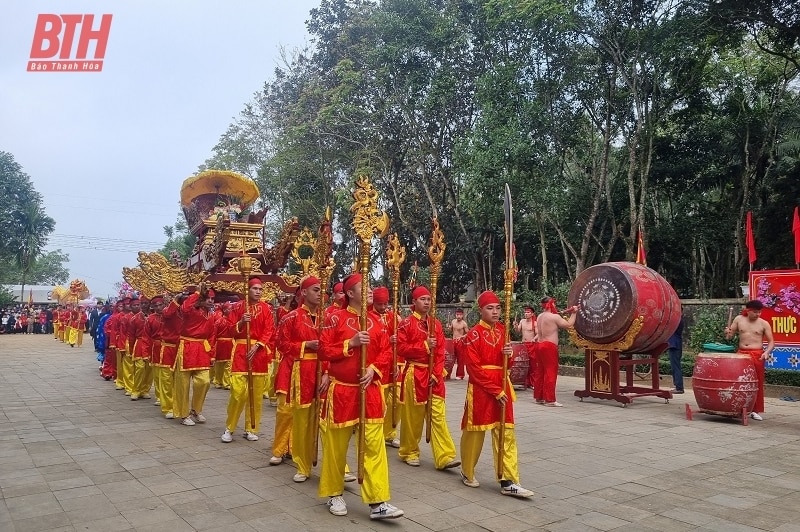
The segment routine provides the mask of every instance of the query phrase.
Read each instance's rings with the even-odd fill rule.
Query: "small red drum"
[[[530,365],[530,358],[527,344],[522,342],[512,342],[512,357],[509,361],[509,374],[512,385],[523,389],[527,387],[527,381]]]
[[[447,338],[445,344],[445,357],[444,366],[447,373],[446,380],[449,380],[455,365],[456,359],[454,347],[454,340]]]
[[[694,395],[700,411],[707,413],[729,416],[740,416],[744,408],[748,413],[753,406],[758,388],[758,382],[755,367],[750,356],[736,353],[697,353],[692,379],[692,384]]]

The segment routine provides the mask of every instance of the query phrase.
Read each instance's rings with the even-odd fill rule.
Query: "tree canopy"
[[[503,183],[509,183],[514,197],[519,288],[541,290],[570,281],[586,267],[609,260],[634,260],[639,230],[643,231],[649,265],[666,277],[683,296],[730,296],[749,269],[743,231],[746,212],[753,211],[759,268],[792,268],[791,216],[800,191],[799,29],[796,9],[781,1],[619,0],[322,0],[306,22],[312,41],[307,48],[285,53],[282,63],[224,133],[205,166],[233,169],[256,179],[275,222],[297,215],[303,224],[314,228],[328,204],[335,208],[336,262],[345,269],[356,253],[348,211],[353,177],[364,172],[374,181],[408,254],[402,277],[416,260],[424,266],[431,218],[437,215],[449,245],[442,271],[440,301],[454,300],[472,282],[478,290],[501,286],[504,265],[502,199]]]
[[[44,249],[48,240],[48,235],[55,230],[55,221],[47,215],[44,209],[41,194],[36,191],[30,178],[10,153],[0,151],[0,195],[3,199],[0,210],[0,281],[8,283],[20,283],[23,287],[30,282],[47,284],[65,282],[69,275],[64,265],[68,260],[68,256],[59,250],[45,253]]]

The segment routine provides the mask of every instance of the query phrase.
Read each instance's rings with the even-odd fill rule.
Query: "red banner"
[[[782,369],[793,369],[800,370],[800,270],[775,270],[771,271],[755,271],[750,273],[750,299],[760,300],[764,306],[761,317],[768,322],[772,330],[775,341],[775,348],[767,363],[767,367]]]

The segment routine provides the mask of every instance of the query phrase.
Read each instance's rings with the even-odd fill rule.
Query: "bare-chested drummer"
[[[536,364],[537,340],[538,342],[537,331],[537,319],[532,306],[525,306],[523,310],[524,311],[523,318],[515,323],[515,330],[521,334],[521,340],[526,346],[529,357],[529,369],[525,383],[526,387],[534,387],[535,370],[542,369]]]
[[[743,313],[735,318],[729,327],[724,328],[727,340],[731,338],[737,333],[739,334],[737,351],[750,356],[755,366],[758,383],[758,390],[750,417],[755,420],[763,420],[764,406],[764,391],[765,371],[764,362],[774,349],[774,339],[769,323],[759,317],[764,306],[759,300],[751,300],[746,303]],[[765,341],[767,345],[765,349],[763,346]]]
[[[454,371],[457,379],[463,379],[465,375],[465,361],[463,357],[463,349],[462,342],[458,340],[466,335],[470,328],[466,320],[464,320],[464,311],[458,308],[455,312],[455,318],[450,322],[450,326],[452,334],[455,363]]]
[[[534,373],[534,398],[538,404],[553,407],[560,407],[564,405],[556,401],[556,382],[559,368],[558,337],[558,329],[567,329],[575,326],[577,307],[571,307],[566,311],[570,314],[568,319],[563,318],[558,312],[554,298],[546,297],[541,300],[542,311],[537,318],[538,341],[536,353],[536,365],[541,368],[541,372],[537,369]]]

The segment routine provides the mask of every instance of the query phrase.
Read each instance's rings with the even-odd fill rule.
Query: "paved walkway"
[[[211,389],[206,407],[207,424],[188,428],[161,418],[151,401],[132,402],[99,377],[93,353],[87,346],[72,349],[46,336],[0,336],[0,531],[65,530],[151,530],[177,532],[185,530],[285,531],[304,530],[487,530],[513,532],[528,530],[575,531],[612,530],[624,531],[747,530],[800,531],[800,405],[767,398],[766,420],[744,427],[726,418],[698,415],[691,423],[684,418],[684,400],[637,399],[629,408],[601,400],[576,401],[571,392],[581,387],[582,378],[559,378],[559,398],[566,408],[545,408],[534,405],[528,393],[520,393],[516,407],[522,484],[537,492],[532,500],[518,500],[500,495],[493,480],[488,442],[478,470],[479,490],[462,486],[457,471],[441,472],[432,469],[429,449],[423,449],[422,468],[408,467],[390,453],[392,502],[406,511],[406,517],[392,522],[371,522],[354,483],[347,486],[348,517],[332,517],[316,494],[316,477],[303,484],[293,484],[291,465],[267,466],[275,411],[266,406],[262,439],[252,444],[238,437],[232,444],[220,443],[227,393]],[[457,443],[466,383],[454,380],[449,386],[449,422]],[[694,403],[691,392],[683,397]]]

